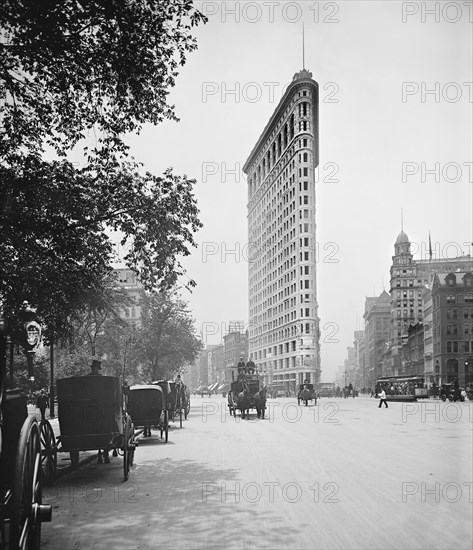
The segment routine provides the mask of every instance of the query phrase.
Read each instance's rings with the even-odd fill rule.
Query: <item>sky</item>
[[[435,258],[470,253],[473,234],[472,98],[473,94],[472,26],[473,8],[470,2],[349,1],[329,2],[193,2],[210,19],[195,30],[199,50],[190,54],[169,96],[181,121],[145,127],[139,136],[129,137],[133,155],[151,172],[158,174],[171,166],[175,172],[196,179],[195,194],[204,226],[196,235],[198,246],[184,262],[188,275],[198,283],[194,291],[182,291],[206,345],[221,343],[230,321],[239,320],[248,323],[248,273],[247,188],[242,168],[294,74],[303,68],[303,25],[305,68],[311,71],[320,91],[320,163],[316,188],[317,206],[318,280],[317,287],[321,333],[321,381],[332,381],[354,339],[353,332],[363,328],[364,299],[389,289],[389,272],[396,238],[402,227],[411,240],[415,259],[428,256],[429,230]]]

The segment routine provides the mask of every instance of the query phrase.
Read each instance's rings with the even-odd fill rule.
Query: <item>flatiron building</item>
[[[248,158],[243,168],[247,178],[248,194],[249,282],[249,353],[267,382],[282,385],[291,392],[307,378],[313,383],[320,382],[320,337],[317,296],[317,274],[318,248],[316,237],[316,172],[319,161],[319,99],[318,84],[312,78],[312,74],[305,69],[296,73]]]

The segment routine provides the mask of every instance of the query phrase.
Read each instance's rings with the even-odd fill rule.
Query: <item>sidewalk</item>
[[[71,463],[69,452],[57,452],[57,465],[56,478],[61,477],[76,469],[97,459],[97,451],[93,450],[94,451],[83,451],[79,453],[79,466],[73,467]],[[56,439],[60,434],[59,421],[57,417],[53,418],[49,418],[49,409],[46,409],[46,418],[50,423]],[[28,405],[28,414],[36,416],[37,420],[40,421],[41,417],[40,411],[33,405]]]

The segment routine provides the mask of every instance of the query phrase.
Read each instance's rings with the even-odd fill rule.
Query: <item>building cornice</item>
[[[247,174],[251,165],[260,151],[261,146],[263,145],[280,121],[282,114],[291,101],[294,92],[299,88],[309,85],[313,87],[315,92],[318,92],[318,83],[308,76],[297,76],[302,73],[312,76],[308,71],[301,71],[301,73],[296,73],[293,80],[287,89],[276,108],[245,163],[243,167],[243,172]]]

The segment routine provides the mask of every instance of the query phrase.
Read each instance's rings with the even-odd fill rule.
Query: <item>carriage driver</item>
[[[251,358],[250,359],[246,365],[246,372],[249,374],[253,375],[255,372],[256,368],[255,364]]]
[[[91,371],[84,376],[102,376],[101,369],[102,369],[101,365],[101,361],[93,358],[91,367]],[[99,464],[106,463],[110,463],[109,452],[105,449],[99,449],[97,456],[97,463]]]
[[[237,366],[238,372],[238,374],[245,374],[246,372],[246,366],[242,356],[240,359]]]

